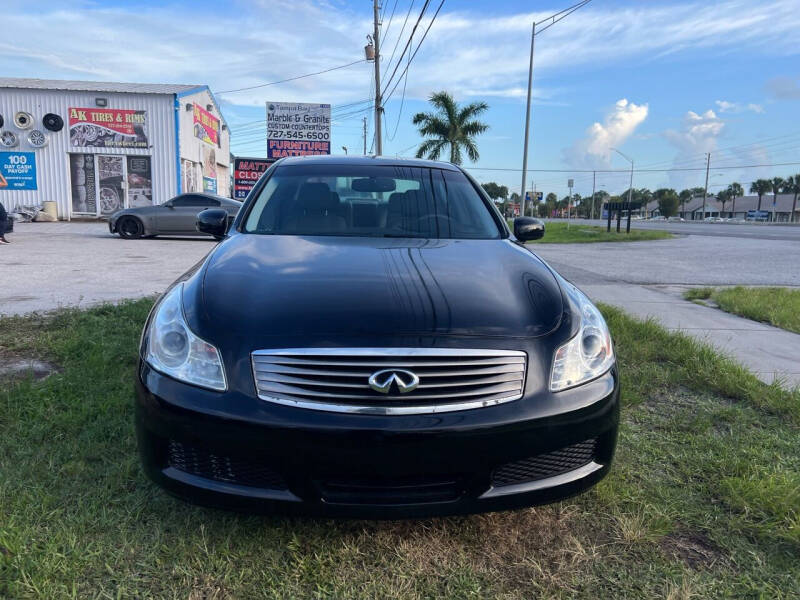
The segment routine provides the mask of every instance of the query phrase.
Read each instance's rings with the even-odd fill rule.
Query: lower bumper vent
[[[463,493],[463,489],[459,481],[446,480],[395,481],[391,482],[335,480],[322,482],[321,487],[322,498],[326,503],[345,504],[396,505],[450,502],[459,499]]]
[[[577,469],[593,461],[595,459],[597,439],[590,439],[547,453],[541,454],[506,464],[495,470],[492,475],[492,486],[499,487],[528,482],[555,476],[570,471]]]
[[[168,466],[183,472],[208,479],[239,485],[265,489],[286,490],[287,486],[282,477],[271,468],[259,462],[212,453],[205,449],[195,446],[188,445],[171,439],[168,448]]]

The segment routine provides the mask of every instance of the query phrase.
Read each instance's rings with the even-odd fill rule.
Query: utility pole
[[[382,155],[382,129],[381,122],[382,118],[380,70],[379,22],[379,0],[373,0],[374,18],[374,28],[373,37],[375,53],[374,65],[375,69],[375,129],[376,143],[375,141],[376,156]]]
[[[593,171],[593,188],[591,204],[591,220],[594,220],[595,196],[596,190],[596,171]]]
[[[363,118],[363,155],[366,156],[367,154],[367,118],[365,115]]]
[[[531,103],[533,79],[534,49],[536,22],[533,22],[532,26],[528,84],[526,116],[524,142],[523,162],[521,186],[521,197],[523,205],[523,213],[524,215],[525,193],[525,187],[527,175],[527,167],[530,123]]]
[[[630,233],[632,202],[632,184],[633,180],[634,162],[631,158],[631,167],[629,187],[628,200],[628,209],[626,229],[626,233],[629,234]]]
[[[630,162],[631,164],[630,178],[627,207],[627,218],[626,233],[630,233],[631,212],[632,194],[632,187],[634,167],[634,160],[616,148],[611,147],[611,149]],[[617,226],[617,230],[619,233],[619,217],[618,219]]]
[[[568,181],[569,194],[568,199],[568,205],[567,224],[567,228],[569,231],[570,224],[570,220],[571,206],[573,199],[572,192],[574,181],[571,177]]]
[[[705,183],[703,205],[703,209],[702,220],[705,220],[706,216],[706,208],[708,185],[710,165],[710,158],[711,154],[710,151],[707,155],[707,165]]]

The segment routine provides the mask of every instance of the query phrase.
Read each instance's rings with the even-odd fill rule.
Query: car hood
[[[508,240],[432,240],[236,234],[222,242],[207,260],[193,300],[200,310],[186,309],[214,338],[238,335],[262,338],[268,334],[288,338],[312,338],[332,344],[343,337],[418,334],[470,336],[536,337],[547,334],[559,325],[564,308],[560,286],[547,266],[533,254]]]

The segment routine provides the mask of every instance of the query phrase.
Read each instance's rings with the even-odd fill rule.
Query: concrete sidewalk
[[[531,248],[565,277],[576,284],[595,300],[616,306],[639,319],[653,318],[670,330],[682,331],[721,350],[755,373],[762,380],[769,383],[777,378],[790,387],[800,385],[800,335],[684,300],[682,294],[687,288],[708,285],[752,285],[800,286],[800,271],[796,266],[800,260],[800,243],[777,240],[760,240],[693,235],[669,240],[648,242],[538,245]]]
[[[642,319],[653,318],[670,330],[684,332],[706,342],[737,360],[764,381],[770,383],[777,378],[791,387],[800,385],[800,335],[684,300],[681,294],[688,288],[684,286],[653,287],[617,283],[613,284],[589,284],[580,287],[594,300],[617,306],[634,316]]]

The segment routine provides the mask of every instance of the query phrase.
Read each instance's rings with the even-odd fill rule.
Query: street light
[[[626,233],[630,232],[631,209],[632,189],[633,173],[634,167],[634,163],[633,159],[629,157],[616,148],[611,147],[610,149],[616,152],[631,163],[630,179],[628,199],[628,215],[627,220]]]

